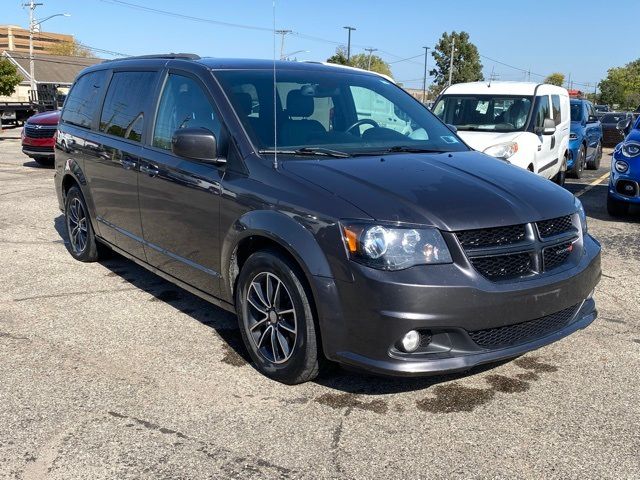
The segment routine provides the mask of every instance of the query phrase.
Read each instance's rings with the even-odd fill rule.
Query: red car
[[[54,156],[55,136],[61,113],[60,111],[49,111],[34,115],[28,119],[22,131],[22,149],[25,154],[32,158],[41,165],[52,166],[54,162]]]

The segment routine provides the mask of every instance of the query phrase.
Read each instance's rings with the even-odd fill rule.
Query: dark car
[[[584,210],[573,194],[523,169],[471,150],[424,106],[385,77],[366,71],[314,63],[205,59],[185,54],[109,61],[82,71],[66,100],[57,137],[72,140],[73,149],[57,145],[55,181],[60,207],[64,212],[71,256],[81,261],[94,261],[111,248],[172,282],[229,311],[236,312],[242,337],[258,371],[287,384],[314,379],[322,358],[375,372],[396,375],[420,375],[466,370],[475,365],[511,358],[552,342],[590,324],[597,317],[592,293],[601,276],[599,244],[588,233]],[[384,128],[371,118],[373,110],[392,112],[397,121]]]
[[[38,163],[44,166],[52,166],[54,162],[54,156],[55,136],[61,113],[60,111],[48,111],[31,116],[27,121],[23,128],[21,137],[23,153],[34,159]]]
[[[608,105],[595,105],[594,108],[596,117],[601,118],[607,113],[612,111]]]
[[[632,115],[627,112],[614,112],[605,114],[601,119],[603,134],[603,138],[602,145],[608,147],[614,147],[623,140],[629,130],[619,130],[617,127],[621,120],[629,119],[630,124],[632,121]]]

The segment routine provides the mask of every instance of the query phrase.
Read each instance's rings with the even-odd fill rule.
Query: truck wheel
[[[629,204],[615,199],[609,196],[607,198],[607,210],[610,216],[619,217],[627,214],[629,210]]]
[[[315,323],[310,301],[310,294],[304,285],[304,280],[299,268],[289,259],[276,251],[267,250],[254,253],[245,262],[238,278],[235,301],[239,324],[244,343],[257,369],[263,374],[278,381],[288,384],[299,384],[313,379],[318,375],[320,350],[315,329]]]
[[[54,159],[49,157],[34,157],[34,160],[40,165],[46,167],[52,167],[54,164]]]
[[[592,161],[587,162],[586,168],[590,170],[598,170],[600,167],[602,155],[602,146],[600,142],[599,141],[597,146],[595,154]]]
[[[585,163],[586,151],[583,144],[581,145],[576,160],[575,158],[574,164],[570,173],[573,178],[581,179],[584,168]]]

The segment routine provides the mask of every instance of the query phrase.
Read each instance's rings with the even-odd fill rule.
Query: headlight
[[[577,134],[575,133],[570,133],[569,139],[572,140],[577,140],[578,138]]]
[[[625,173],[629,168],[629,164],[625,161],[618,160],[614,162],[614,167],[617,172],[621,173]]]
[[[640,144],[633,142],[629,142],[627,143],[623,143],[621,147],[621,151],[624,156],[627,157],[631,158],[636,157],[640,155]]]
[[[583,236],[587,234],[588,230],[587,223],[587,219],[585,211],[581,201],[576,197],[575,199],[574,197],[574,203],[577,209],[577,212],[580,220],[582,231]]]
[[[497,158],[506,160],[515,154],[518,150],[518,144],[515,142],[509,142],[505,143],[494,145],[485,149],[483,153]]]
[[[439,230],[432,228],[404,228],[358,223],[342,224],[342,233],[349,256],[353,260],[371,267],[383,270],[399,270],[422,264],[436,264],[451,263],[452,259],[449,251]]]

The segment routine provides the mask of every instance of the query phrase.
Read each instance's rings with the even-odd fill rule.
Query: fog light
[[[416,330],[411,330],[402,337],[401,341],[401,345],[403,350],[408,353],[414,352],[418,348],[420,344],[420,335]]]

